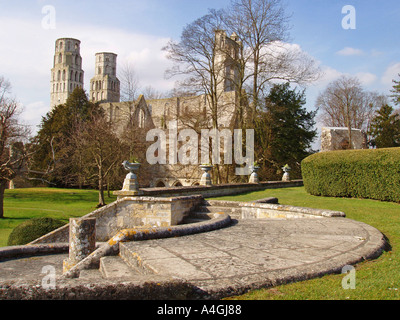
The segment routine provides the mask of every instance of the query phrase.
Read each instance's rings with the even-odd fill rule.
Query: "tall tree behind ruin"
[[[62,187],[82,187],[86,184],[83,168],[82,159],[77,155],[84,150],[74,147],[72,143],[74,138],[73,134],[82,123],[89,121],[92,114],[101,111],[99,106],[89,101],[84,90],[80,88],[76,88],[69,97],[66,103],[56,107],[43,118],[38,132],[33,141],[35,154],[34,152],[30,166],[30,172],[31,180],[38,180]]]
[[[352,145],[351,129],[361,129],[367,131],[373,116],[376,109],[380,107],[387,102],[385,97],[376,93],[365,91],[361,85],[360,81],[355,77],[342,76],[338,79],[330,83],[324,91],[317,97],[316,106],[320,112],[320,118],[324,125],[332,127],[344,127],[348,128],[349,140],[349,145]]]
[[[375,116],[372,120],[369,133],[372,139],[369,143],[374,147],[379,148],[383,148],[400,147],[400,115],[397,113],[395,113],[393,107],[387,105],[383,105],[380,109],[376,111]]]
[[[9,182],[14,179],[23,165],[27,157],[27,154],[23,143],[28,138],[29,130],[26,126],[22,125],[18,118],[20,110],[19,104],[16,100],[9,97],[11,86],[9,82],[2,77],[0,77],[0,219],[4,217],[3,201],[4,197],[4,192]]]
[[[223,11],[209,10],[208,14],[198,19],[184,28],[181,37],[180,42],[171,41],[162,49],[167,52],[167,57],[174,63],[173,67],[166,72],[167,77],[180,76],[178,83],[181,88],[185,88],[191,92],[195,92],[199,94],[206,94],[210,108],[213,128],[218,128],[218,112],[219,92],[218,88],[222,80],[219,75],[223,66],[217,63],[215,58],[217,45],[215,34],[215,30],[220,30],[223,24]]]
[[[228,30],[237,34],[242,44],[239,60],[239,74],[237,86],[240,95],[245,88],[250,101],[251,111],[250,119],[254,120],[256,109],[264,103],[264,99],[268,94],[271,80],[281,80],[303,84],[317,80],[321,72],[315,61],[296,46],[292,46],[285,42],[289,39],[289,22],[290,18],[286,13],[281,0],[232,0],[230,6],[226,12],[224,21]]]
[[[396,105],[400,105],[400,80],[393,80],[394,86],[393,84],[393,89],[391,91],[392,94],[391,97],[393,101]],[[400,77],[400,73],[398,76]]]
[[[85,178],[91,185],[96,186],[99,192],[99,199],[98,208],[105,205],[104,191],[107,184],[108,177],[112,174],[114,169],[123,161],[122,145],[113,128],[111,123],[107,121],[102,112],[97,113],[91,113],[88,120],[80,122],[75,128],[71,142],[72,147],[79,152],[75,152],[75,158],[81,162],[81,170]]]
[[[121,66],[119,70],[119,74],[118,76],[121,84],[121,88],[120,93],[122,102],[132,101],[136,100],[140,86],[138,78],[134,69],[133,65],[127,62]]]
[[[301,178],[301,161],[312,153],[311,147],[312,143],[316,136],[315,123],[315,111],[310,112],[305,108],[306,100],[304,90],[292,89],[289,83],[283,84],[275,84],[271,89],[266,101],[266,106],[257,112],[258,121],[261,125],[256,128],[256,138],[258,142],[255,157],[262,168],[260,171],[260,177],[264,179],[279,179],[282,175],[281,168],[287,164],[292,168],[292,175],[297,178]]]

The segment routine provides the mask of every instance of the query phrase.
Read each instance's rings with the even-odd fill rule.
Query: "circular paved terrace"
[[[344,266],[355,264],[363,260],[375,258],[381,254],[386,244],[384,237],[377,229],[363,223],[344,218],[303,218],[286,220],[272,219],[252,219],[234,220],[231,226],[211,232],[181,237],[123,243],[125,255],[140,256],[141,264],[153,273],[109,279],[102,278],[100,272],[94,273],[88,277],[76,279],[57,279],[55,290],[45,291],[41,289],[43,277],[42,268],[48,265],[54,265],[58,277],[62,272],[62,260],[66,258],[67,254],[48,255],[0,261],[0,299],[83,299],[162,299],[166,297],[190,299],[199,298],[219,298],[243,293],[248,290],[271,286],[293,281],[299,281],[341,271]]]

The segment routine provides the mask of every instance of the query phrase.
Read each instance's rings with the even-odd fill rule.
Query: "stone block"
[[[82,218],[80,219],[70,219],[70,229],[69,255],[69,259],[64,260],[63,267],[63,271],[64,273],[84,259],[96,250],[96,218]]]
[[[321,152],[328,151],[340,150],[353,149],[367,149],[367,138],[365,134],[361,130],[357,129],[351,129],[351,146],[349,145],[350,141],[349,136],[349,132],[348,128],[334,127],[323,127],[321,134]]]

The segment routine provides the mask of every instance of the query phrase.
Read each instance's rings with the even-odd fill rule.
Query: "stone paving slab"
[[[154,279],[173,279],[191,284],[198,292],[199,296],[217,298],[242,293],[247,290],[276,285],[287,282],[304,280],[340,271],[346,265],[351,265],[366,259],[377,258],[382,252],[386,244],[384,236],[376,229],[363,223],[343,218],[304,219],[289,220],[259,219],[238,220],[230,227],[206,233],[173,238],[123,243],[120,251],[125,261],[136,262],[138,266],[148,271],[144,273],[150,282]],[[61,275],[62,261],[67,255],[53,255],[0,262],[0,283],[8,280],[39,279],[43,278],[42,267],[50,264],[56,267],[57,275]],[[79,279],[74,279],[75,283],[79,283]],[[144,279],[142,274],[139,279]]]
[[[193,283],[205,292],[225,292],[227,288],[240,287],[253,288],[294,279],[304,279],[323,274],[340,271],[343,266],[379,256],[385,244],[384,236],[377,230],[365,224],[344,218],[326,218],[322,219],[276,220],[269,219],[261,220],[240,220],[231,227],[207,233],[178,238],[146,241],[146,243],[133,242],[121,244],[141,260],[144,267],[153,270],[156,274],[172,276]]]

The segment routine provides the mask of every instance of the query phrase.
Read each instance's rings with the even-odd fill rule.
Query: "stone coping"
[[[55,243],[53,244],[29,245],[22,246],[18,246],[4,247],[0,248],[0,260],[11,259],[18,257],[35,256],[39,255],[58,254],[68,252],[69,248],[69,243]]]
[[[298,187],[303,186],[303,180],[294,180],[290,181],[272,181],[256,183],[245,183],[223,184],[207,186],[182,186],[178,187],[146,188],[140,188],[141,196],[153,196],[171,197],[175,195],[192,195],[201,194],[207,197],[214,197],[230,195],[272,188],[277,188]],[[130,196],[137,196],[131,192],[133,191],[115,191],[114,194],[120,198]]]
[[[88,279],[66,279],[68,280],[57,279],[57,289],[47,289],[43,288],[41,281],[10,281],[6,284],[0,283],[0,300],[21,301],[19,300],[36,301],[44,301],[48,300],[55,301],[62,301],[66,300],[79,301],[95,300],[99,301],[106,300],[155,300],[159,301],[176,300],[192,300],[197,298],[193,285],[187,282],[167,277],[154,276],[152,279],[127,280],[123,281],[120,279],[96,279],[96,281]]]
[[[167,197],[169,198],[163,197],[155,197],[147,196],[127,197],[126,197],[116,201],[121,201],[150,202],[167,202],[165,203],[174,202],[196,200],[203,200],[203,197],[200,195],[189,195],[187,196],[183,196]]]
[[[319,209],[304,207],[300,207],[288,205],[283,205],[275,203],[266,203],[266,201],[274,201],[278,199],[274,198],[268,198],[266,199],[260,200],[252,202],[224,201],[226,200],[205,200],[205,203],[211,206],[233,208],[246,208],[250,210],[265,209],[272,210],[282,214],[295,213],[312,216],[323,217],[340,217],[344,218],[347,215],[343,212],[323,209]]]
[[[315,216],[330,217],[346,217],[346,214],[344,212],[328,210],[293,206],[287,205],[274,204],[264,203],[240,203],[239,206],[243,208],[259,208],[266,209],[275,210],[279,212],[292,212]]]

